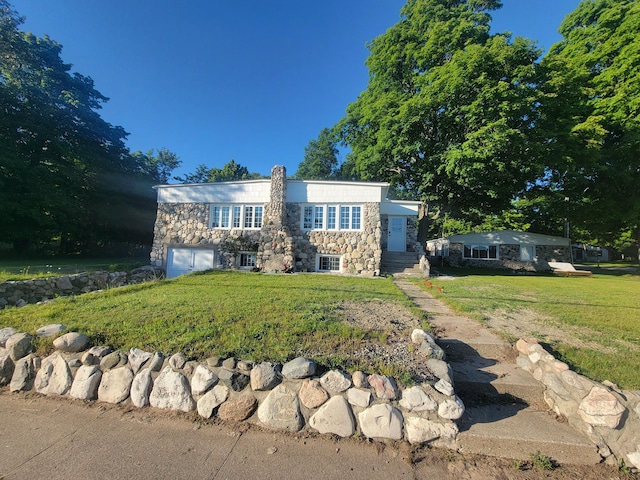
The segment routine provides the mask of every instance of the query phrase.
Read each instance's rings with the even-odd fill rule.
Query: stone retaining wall
[[[623,391],[610,382],[598,383],[570,370],[568,366],[543,349],[534,338],[523,338],[518,341],[516,346],[519,353],[517,363],[519,367],[529,372],[546,387],[544,394],[545,400],[555,413],[566,418],[570,425],[582,432],[598,446],[600,455],[609,459],[613,453],[617,459],[623,459],[626,464],[640,469],[640,392]]]
[[[182,353],[166,356],[159,352],[147,352],[134,348],[127,352],[113,351],[108,347],[88,348],[90,341],[86,335],[71,332],[54,339],[55,352],[46,358],[40,358],[32,353],[32,336],[9,328],[0,329],[0,386],[8,385],[11,392],[34,391],[40,394],[131,405],[142,408],[148,406],[187,412],[195,410],[204,418],[218,417],[226,421],[247,421],[272,429],[295,432],[303,429],[345,437],[357,434],[370,438],[397,440],[405,439],[412,444],[423,443],[454,448],[458,429],[455,422],[464,414],[464,405],[454,392],[449,365],[442,360],[443,353],[430,335],[421,330],[415,330],[412,339],[434,377],[433,381],[401,390],[392,377],[360,372],[347,373],[337,370],[322,371],[313,360],[300,357],[282,365],[268,362],[258,363],[233,359],[210,358],[205,361],[187,361]],[[35,332],[41,336],[56,336],[64,331],[63,325],[48,325]]]
[[[20,281],[9,281],[0,283],[0,309],[10,306],[22,306],[52,299],[56,297],[76,295],[99,290],[146,282],[163,276],[163,270],[149,266],[144,266],[128,272],[107,272],[85,273]]]

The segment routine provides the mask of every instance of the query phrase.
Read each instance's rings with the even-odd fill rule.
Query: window
[[[463,252],[463,258],[473,259],[477,259],[494,260],[498,259],[498,245],[464,245]]]
[[[520,257],[521,261],[526,262],[531,262],[535,260],[535,246],[533,245],[520,245]]]
[[[211,228],[218,229],[230,229],[228,228],[238,229],[242,228],[249,229],[256,229],[262,227],[263,217],[263,206],[235,205],[211,205]]]
[[[256,254],[254,253],[240,253],[239,263],[239,267],[242,268],[252,268],[256,266]]]
[[[318,255],[316,259],[316,271],[341,271],[341,256]]]
[[[303,230],[361,230],[361,214],[362,206],[336,205],[305,205],[302,209],[302,226]]]

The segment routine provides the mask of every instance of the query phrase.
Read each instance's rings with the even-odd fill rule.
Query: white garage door
[[[173,278],[178,276],[196,271],[200,271],[214,268],[214,251],[205,249],[181,248],[169,248],[168,252],[167,269],[167,278]]]

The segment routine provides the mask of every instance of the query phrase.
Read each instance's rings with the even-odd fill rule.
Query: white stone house
[[[571,262],[571,245],[569,239],[560,237],[527,232],[519,232],[511,230],[497,231],[456,235],[427,241],[426,245],[427,255],[432,265],[436,266],[442,263],[456,267],[472,267],[535,271],[545,271],[550,270],[548,262]]]
[[[275,166],[269,179],[198,184],[156,185],[158,206],[151,257],[152,265],[164,268],[168,277],[209,269],[253,269],[269,272],[296,271],[321,272],[337,272],[356,275],[373,276],[379,274],[382,252],[415,252],[417,260],[422,251],[417,241],[417,218],[420,202],[387,200],[389,184],[372,182],[287,180],[284,166]]]

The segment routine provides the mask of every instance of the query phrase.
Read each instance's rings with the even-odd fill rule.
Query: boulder
[[[4,386],[10,383],[12,377],[14,372],[14,362],[12,361],[8,351],[3,348],[0,351],[0,387]]]
[[[6,344],[6,342],[10,337],[16,333],[18,333],[16,329],[12,327],[6,327],[1,329],[0,330],[0,347],[5,348]]]
[[[265,426],[276,429],[295,432],[301,429],[304,423],[304,420],[300,412],[300,407],[298,398],[296,392],[289,387],[285,385],[280,384],[273,389],[262,402],[258,409],[258,418]]]
[[[368,381],[370,385],[374,388],[377,397],[383,399],[392,400],[396,399],[398,395],[398,391],[397,386],[394,379],[390,377],[382,375],[373,374],[368,377]]]
[[[218,415],[222,420],[239,422],[247,419],[253,414],[258,405],[257,399],[252,395],[241,395],[241,396],[228,400],[221,405],[218,411]]]
[[[211,418],[215,409],[227,400],[229,393],[229,389],[224,385],[216,385],[199,399],[197,403],[197,410],[200,416],[207,418]]]
[[[149,370],[153,372],[158,372],[161,370],[164,363],[165,358],[164,353],[156,351],[153,355],[149,362],[145,365]]]
[[[458,432],[458,428],[455,423],[450,422],[444,424],[432,421],[421,417],[413,416],[407,416],[405,420],[404,428],[406,433],[407,441],[412,444],[418,444],[440,440],[446,444],[455,442]]]
[[[126,353],[118,351],[105,355],[101,360],[99,364],[102,371],[119,368],[128,364],[128,357]]]
[[[323,375],[320,379],[320,383],[324,389],[330,392],[337,393],[345,391],[352,386],[351,377],[347,374],[339,370],[331,370]]]
[[[317,410],[318,411],[310,417],[309,424],[312,428],[323,434],[328,433],[337,435],[341,437],[348,437],[354,434],[355,430],[355,421],[352,410],[344,397],[338,395],[333,397]]]
[[[453,375],[452,370],[449,364],[445,361],[433,358],[428,358],[425,363],[426,367],[439,379],[445,380],[453,386]]]
[[[369,390],[365,390],[357,388],[350,388],[347,392],[347,399],[349,404],[359,407],[364,408],[368,407],[371,401],[371,393]]]
[[[77,371],[70,390],[69,395],[73,398],[84,400],[96,400],[98,396],[98,389],[102,376],[102,372],[94,365],[83,365]]]
[[[434,384],[434,388],[439,392],[445,395],[449,396],[453,396],[455,393],[455,391],[451,383],[443,379],[440,379],[439,381]]]
[[[465,411],[465,407],[463,403],[459,397],[455,396],[454,398],[445,400],[439,405],[438,410],[438,415],[442,418],[450,420],[456,420],[462,417]]]
[[[36,392],[46,395],[65,395],[69,390],[73,382],[73,377],[66,361],[58,352],[56,352],[42,360],[41,366],[36,375],[34,386]]]
[[[592,388],[590,392],[581,402],[578,408],[578,412],[583,421],[594,426],[601,426],[615,429],[619,424],[625,409],[619,402],[614,395],[604,388],[596,386]]]
[[[187,412],[195,409],[196,404],[191,395],[189,381],[182,373],[174,371],[171,367],[167,366],[162,371],[155,381],[149,399],[150,405],[157,408],[176,410]]]
[[[14,370],[10,384],[10,392],[23,391],[30,391],[33,387],[33,383],[38,365],[39,359],[31,354],[18,360],[14,363]]]
[[[317,365],[316,362],[310,359],[302,357],[298,357],[284,364],[282,370],[282,374],[285,378],[298,379],[310,377],[314,375],[317,369]]]
[[[221,381],[230,388],[235,391],[238,392],[242,391],[248,385],[250,381],[250,377],[246,375],[242,374],[238,372],[232,372],[224,368],[223,368],[218,372],[218,376]]]
[[[234,370],[236,367],[236,360],[234,357],[230,357],[225,359],[222,361],[222,367],[228,370]]]
[[[53,337],[62,332],[66,330],[66,326],[59,324],[50,324],[39,328],[36,332],[36,336],[43,338],[49,338]]]
[[[364,373],[361,371],[357,371],[352,374],[352,381],[355,387],[360,388],[369,388],[368,375]]]
[[[14,334],[7,339],[5,345],[6,350],[8,351],[11,358],[14,362],[28,355],[32,350],[32,336],[24,332],[20,332]]]
[[[268,362],[263,362],[253,367],[250,373],[250,379],[251,389],[255,391],[271,390],[281,382],[280,376],[276,368],[276,364]]]
[[[150,400],[149,400],[153,385],[153,380],[150,369],[143,369],[136,374],[132,382],[130,393],[131,402],[135,407],[142,408],[147,406],[150,404]]]
[[[152,353],[144,351],[140,349],[135,348],[131,348],[128,353],[128,363],[134,374],[136,374],[142,367],[153,355]]]
[[[409,411],[435,411],[438,407],[438,403],[419,386],[415,386],[402,391],[402,398],[399,403],[401,407]]]
[[[130,368],[122,366],[104,372],[98,390],[98,399],[103,402],[115,404],[126,400],[129,396],[130,390],[134,375]]]
[[[191,379],[191,392],[193,396],[198,397],[205,394],[207,392],[218,382],[218,376],[206,367],[202,365],[198,365],[195,369],[195,371]]]
[[[328,400],[329,395],[325,389],[320,385],[320,381],[317,379],[311,379],[307,378],[303,380],[299,393],[299,397],[302,404],[309,409],[313,409],[318,407]]]
[[[70,332],[55,339],[53,342],[53,347],[60,351],[70,353],[76,353],[84,350],[88,347],[90,340],[88,336],[84,334],[76,332]]]
[[[363,434],[369,438],[383,438],[399,440],[403,438],[403,418],[401,412],[387,403],[382,404],[377,404],[361,412],[358,416],[361,429]]]
[[[169,364],[172,368],[177,369],[181,369],[185,366],[186,362],[186,357],[181,353],[177,353],[172,356],[171,356],[169,360]]]

